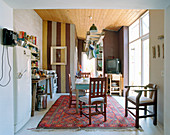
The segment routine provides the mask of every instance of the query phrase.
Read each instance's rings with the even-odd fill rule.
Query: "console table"
[[[46,80],[46,87],[45,92],[48,96],[49,94],[51,99],[52,97],[52,92],[51,81],[51,77],[53,76],[49,76],[45,77],[40,77],[40,79],[36,80],[32,80],[32,107],[31,116],[34,116],[35,106],[35,101],[36,97],[37,87],[38,83],[39,83],[44,80]],[[47,93],[48,88],[48,84],[49,82],[50,93]]]

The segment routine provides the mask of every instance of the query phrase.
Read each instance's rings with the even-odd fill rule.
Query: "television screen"
[[[120,60],[118,59],[107,59],[106,68],[106,72],[109,73],[120,73]]]
[[[116,68],[116,61],[114,60],[108,60],[108,64],[107,62],[108,66],[108,68],[112,69],[111,68],[113,69]]]

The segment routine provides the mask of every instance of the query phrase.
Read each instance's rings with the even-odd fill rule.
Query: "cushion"
[[[139,103],[144,103],[153,102],[153,100],[147,97],[142,96],[141,98],[140,96],[140,100]],[[127,98],[135,102],[136,104],[136,96],[130,96]]]
[[[93,104],[95,102],[104,102],[104,98],[102,97],[99,97],[95,98],[91,98],[91,104]],[[89,96],[82,96],[84,97],[80,97],[79,100],[86,103],[87,104],[89,104]]]

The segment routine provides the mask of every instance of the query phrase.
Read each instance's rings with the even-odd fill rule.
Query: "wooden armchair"
[[[104,117],[104,121],[106,121],[106,99],[107,101],[106,95],[107,77],[102,77],[104,78],[100,77],[102,78],[90,78],[89,91],[89,95],[85,96],[79,98],[80,104],[80,116],[82,116],[82,114],[88,118],[89,118],[89,125],[91,125],[91,116],[94,115],[102,114]],[[89,109],[89,113],[87,114],[82,111],[82,103],[86,103]],[[95,113],[94,111],[92,114],[91,109],[94,105],[95,109]],[[101,104],[100,108],[100,112],[98,109],[98,104]],[[103,109],[103,103],[104,105],[104,112]]]
[[[135,123],[135,127],[138,128],[139,128],[139,118],[154,117],[153,124],[156,125],[157,125],[157,85],[153,84],[149,84],[145,86],[125,86],[125,88],[128,88],[126,92],[125,99],[125,117],[127,117],[128,113],[128,111],[136,118]],[[129,92],[131,88],[134,88],[134,91],[138,93],[137,96],[129,96]],[[153,112],[152,112],[149,110],[147,110],[147,106],[149,106],[152,105],[153,107]],[[128,107],[128,101],[135,105],[137,107]],[[139,116],[139,110],[144,110],[144,114],[143,116]],[[135,114],[129,109],[134,109],[136,110],[136,114]],[[149,92],[149,97],[147,97],[147,92]],[[142,96],[142,92],[144,92],[144,96]],[[152,113],[147,115],[147,112]],[[141,108],[142,105],[145,108]],[[139,87],[141,88],[143,89],[139,89]]]

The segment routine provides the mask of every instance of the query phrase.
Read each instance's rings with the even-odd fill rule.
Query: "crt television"
[[[119,74],[121,72],[120,65],[120,61],[117,57],[116,59],[107,59],[106,64],[106,72],[109,73],[114,73]]]

